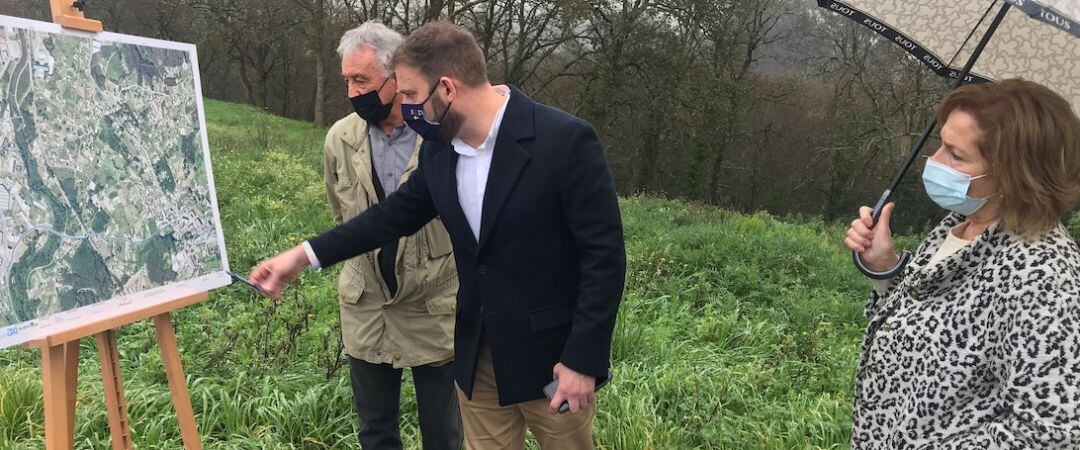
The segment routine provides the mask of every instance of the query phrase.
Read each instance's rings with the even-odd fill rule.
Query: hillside
[[[600,449],[729,449],[848,448],[854,370],[863,327],[862,304],[869,286],[854,270],[841,244],[842,228],[811,219],[782,220],[763,214],[748,216],[709,207],[645,197],[622,199],[629,258],[627,294],[622,305],[613,350],[615,380],[601,395],[595,435]],[[279,304],[257,297],[237,285],[216,291],[209,302],[178,312],[175,319],[194,405],[207,449],[307,449],[356,448],[356,418],[338,341],[338,317],[332,270],[306,272]],[[325,131],[309,124],[272,117],[250,107],[207,100],[207,114],[217,190],[232,269],[244,273],[261,258],[287,248],[331,225],[321,178],[321,145]],[[123,327],[119,339],[135,444],[142,449],[180,449],[165,379],[149,322]],[[0,352],[0,449],[42,449],[39,353],[11,348]],[[90,339],[83,342],[76,448],[109,448],[96,352]],[[407,448],[420,448],[411,383],[405,383],[402,427]]]

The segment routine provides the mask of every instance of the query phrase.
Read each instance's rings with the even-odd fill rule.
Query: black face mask
[[[393,107],[393,101],[387,104],[383,104],[379,94],[390,78],[388,76],[379,88],[349,99],[357,115],[366,121],[372,124],[377,124],[388,117]]]

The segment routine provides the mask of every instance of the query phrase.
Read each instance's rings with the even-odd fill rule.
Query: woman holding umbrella
[[[942,145],[927,161],[922,175],[928,196],[951,213],[932,231],[903,271],[889,280],[876,280],[866,310],[869,321],[857,374],[852,444],[855,449],[1080,449],[1080,250],[1060,221],[1080,200],[1080,120],[1065,99],[1039,84],[1018,79],[1002,82],[963,86],[948,95],[938,109]],[[898,265],[888,223],[895,205],[889,203],[874,226],[870,208],[863,207],[844,239],[870,269],[881,272]]]

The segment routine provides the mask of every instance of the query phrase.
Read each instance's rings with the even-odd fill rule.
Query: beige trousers
[[[500,407],[489,348],[483,347],[479,353],[472,398],[468,399],[459,387],[458,396],[466,446],[470,450],[524,450],[526,426],[531,431],[541,447],[546,450],[593,450],[592,427],[595,411],[595,404],[576,414],[567,413],[554,415],[549,412],[549,400],[541,399]]]

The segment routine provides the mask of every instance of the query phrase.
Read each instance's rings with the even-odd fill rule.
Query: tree
[[[178,0],[183,4],[206,15],[216,26],[220,37],[227,42],[229,53],[239,70],[240,80],[250,103],[263,108],[270,107],[271,78],[282,63],[286,61],[286,53],[291,49],[289,43],[294,36],[300,24],[300,20],[294,12],[292,2],[288,0]]]
[[[325,111],[326,67],[329,53],[328,49],[333,47],[331,33],[338,30],[334,25],[334,17],[341,7],[336,0],[290,0],[297,9],[302,12],[302,24],[301,29],[308,47],[304,53],[314,58],[314,80],[313,119],[315,126],[322,127],[326,125]]]

